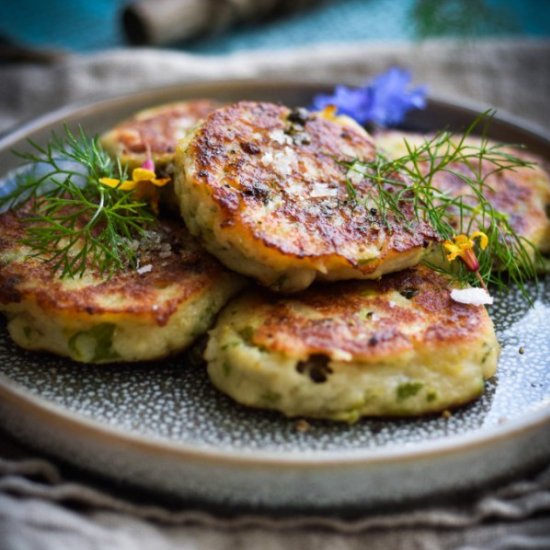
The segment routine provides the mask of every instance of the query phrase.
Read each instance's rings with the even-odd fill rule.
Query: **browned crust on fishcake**
[[[219,263],[202,249],[188,233],[178,220],[161,220],[157,232],[161,237],[162,248],[158,246],[149,247],[143,254],[141,265],[152,265],[152,271],[141,274],[134,270],[126,270],[109,279],[96,272],[87,273],[78,288],[74,288],[52,271],[49,265],[35,258],[29,257],[19,243],[24,235],[25,213],[24,209],[15,213],[11,212],[0,215],[0,307],[19,302],[35,302],[43,311],[85,319],[94,316],[105,316],[141,318],[163,327],[178,308],[209,290],[229,274]]]
[[[247,304],[262,321],[251,337],[252,343],[271,352],[279,352],[290,357],[307,357],[318,354],[334,357],[343,352],[351,354],[350,360],[358,359],[365,362],[374,363],[417,349],[446,348],[478,340],[481,334],[491,329],[491,322],[484,307],[457,303],[451,299],[448,280],[435,272],[419,266],[394,274],[385,276],[382,280],[341,283],[311,288],[296,297],[275,300],[268,293],[256,293]],[[395,292],[411,296],[405,299],[408,307],[397,301]]]
[[[481,166],[481,172],[485,178],[484,195],[496,209],[509,215],[508,221],[513,229],[520,235],[530,240],[544,251],[550,250],[550,222],[546,210],[550,205],[550,177],[544,160],[534,155],[510,146],[505,146],[500,149],[535,165],[527,167],[518,167],[512,170],[506,170],[493,173],[497,167],[494,163],[484,160]],[[478,166],[472,158],[470,167],[463,163],[451,163],[445,171],[436,172],[432,179],[432,185],[454,196],[470,196],[469,203],[475,204],[471,189],[458,174],[471,178],[476,179],[473,169],[477,170]],[[404,139],[413,145],[421,145],[427,137],[420,134],[394,131],[383,131],[375,136],[378,145],[383,148],[389,146],[389,156],[400,156],[406,154]],[[470,142],[474,145],[479,144],[479,139],[471,137],[466,140],[466,145]],[[419,163],[425,174],[429,169],[429,162]],[[393,148],[397,148],[395,154]]]
[[[411,228],[390,221],[391,233],[381,239],[378,213],[373,215],[362,205],[352,204],[346,186],[346,168],[340,163],[355,158],[368,161],[375,157],[374,143],[368,134],[358,127],[339,123],[311,113],[303,126],[293,124],[288,119],[291,112],[287,107],[266,103],[241,102],[212,112],[194,135],[184,153],[192,166],[187,175],[187,184],[208,193],[219,213],[219,226],[226,233],[235,234],[234,241],[246,252],[252,246],[261,248],[281,257],[308,260],[304,266],[326,258],[339,264],[350,265],[365,274],[375,272],[381,263],[399,254],[425,246],[435,239],[434,233],[425,223],[413,223]],[[265,154],[286,154],[289,147],[296,159],[287,175],[278,172],[277,161],[271,164],[261,161]],[[380,253],[376,260],[362,265],[358,260],[362,249],[381,240]],[[321,183],[338,194],[333,197],[315,197],[315,186]],[[255,217],[259,209],[275,202],[277,206],[258,221]],[[372,187],[366,179],[355,185],[360,195]],[[281,143],[273,137],[273,131],[294,140],[290,144]],[[307,166],[313,165],[322,178],[309,176]],[[306,142],[301,140],[302,134],[307,136]]]
[[[126,162],[134,160],[138,163],[150,152],[156,162],[162,164],[169,161],[173,156],[182,130],[189,130],[221,104],[215,101],[206,99],[200,99],[163,105],[139,112],[132,117],[120,123],[111,130],[102,136],[101,140],[104,146],[113,154],[120,157]]]

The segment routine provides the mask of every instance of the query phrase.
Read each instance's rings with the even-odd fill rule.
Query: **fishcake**
[[[207,249],[233,270],[256,278],[259,282],[276,290],[295,291],[307,288],[314,280],[373,279],[418,263],[427,247],[438,239],[428,224],[414,219],[411,201],[404,201],[398,206],[410,223],[397,223],[392,213],[380,213],[366,198],[376,192],[368,176],[351,178],[349,163],[357,159],[367,161],[375,159],[375,144],[367,132],[350,119],[325,113],[310,113],[303,109],[292,110],[284,106],[267,103],[241,102],[215,110],[177,146],[175,188],[184,221],[193,235],[198,236]]]
[[[172,164],[178,140],[184,138],[187,132],[194,127],[197,123],[220,105],[216,101],[205,99],[200,99],[166,104],[140,111],[130,118],[122,122],[101,136],[100,142],[104,149],[114,157],[119,158],[122,164],[127,166],[129,170],[142,166],[148,159],[152,159],[160,175],[170,175],[172,171]]]
[[[32,251],[23,244],[26,211],[24,206],[15,211],[0,215],[0,310],[8,317],[8,330],[14,341],[23,348],[52,352],[85,363],[129,362],[158,359],[181,351],[198,336],[206,331],[225,302],[243,286],[242,278],[226,270],[196,243],[179,221],[160,220],[157,228],[146,233],[145,237],[135,244],[140,262],[140,268],[125,271],[107,278],[89,268],[81,278],[60,278],[46,262],[31,256]]]
[[[174,170],[173,161],[178,140],[182,139],[197,123],[220,105],[216,101],[205,99],[192,100],[166,104],[141,111],[101,136],[100,143],[105,150],[114,158],[118,158],[123,166],[131,173],[133,169],[146,165],[147,161],[152,161],[157,176],[172,178]],[[169,183],[158,190],[160,203],[166,212],[178,213],[177,201],[174,192],[173,185]]]
[[[480,395],[484,389],[484,380],[495,373],[499,350],[492,322],[483,306],[461,304],[451,299],[448,279],[423,265],[386,276],[379,281],[352,281],[312,287],[298,295],[278,297],[265,291],[250,291],[230,302],[223,311],[210,335],[205,355],[208,362],[208,374],[217,388],[243,405],[277,410],[290,417],[303,416],[353,422],[363,416],[411,416],[437,412],[466,403]]]
[[[542,252],[550,252],[550,220],[548,216],[550,205],[550,176],[544,168],[544,160],[534,155],[513,147],[503,146],[500,151],[536,164],[528,167],[522,167],[501,171],[488,175],[485,181],[484,195],[494,208],[508,215],[509,222],[515,232],[529,241]],[[397,131],[382,131],[375,135],[376,145],[392,159],[398,159],[408,154],[407,144],[411,147],[420,147],[425,143],[426,137],[420,134]],[[432,185],[453,197],[473,195],[468,185],[451,171],[472,177],[472,168],[462,163],[454,162],[446,170],[435,173],[432,180]],[[488,160],[484,160],[481,173],[485,175],[495,170],[496,165]],[[465,139],[465,146],[479,147],[481,143],[480,138],[470,137]],[[429,166],[427,161],[419,164],[424,173],[428,172]],[[462,221],[465,226],[468,222],[467,213]],[[463,138],[457,136],[456,141]]]

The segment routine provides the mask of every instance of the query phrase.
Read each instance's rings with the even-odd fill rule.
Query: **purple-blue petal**
[[[376,77],[370,82],[359,88],[352,88],[340,85],[336,87],[333,94],[316,96],[313,101],[313,108],[318,110],[330,105],[335,105],[339,113],[348,115],[363,124],[370,122],[383,126],[391,126],[400,123],[410,109],[426,107],[426,88],[422,86],[407,90],[411,80],[410,72],[399,68],[394,67]]]

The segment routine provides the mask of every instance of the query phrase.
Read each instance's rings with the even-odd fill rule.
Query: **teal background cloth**
[[[258,25],[242,25],[219,36],[206,38],[177,46],[181,50],[205,54],[224,54],[242,50],[279,49],[323,42],[391,41],[418,40],[411,15],[416,0],[334,0],[323,3],[312,9]],[[83,53],[126,45],[120,24],[120,12],[128,0],[3,0],[0,22],[0,37],[13,43],[34,47],[51,48]],[[500,31],[480,17],[480,34],[487,37],[498,35],[545,38],[550,36],[550,0],[486,0],[487,5],[506,17],[512,27]],[[472,0],[457,1],[450,3],[456,6],[471,6]]]

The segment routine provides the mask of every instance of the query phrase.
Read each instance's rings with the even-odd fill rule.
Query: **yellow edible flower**
[[[479,262],[474,251],[475,239],[479,239],[479,245],[482,250],[486,249],[488,242],[488,238],[486,234],[480,231],[476,231],[469,236],[462,234],[456,235],[452,241],[447,240],[442,244],[447,252],[447,260],[451,262],[460,257],[470,271],[475,272],[479,270]]]
[[[170,180],[170,178],[156,178],[156,175],[154,171],[142,168],[137,168],[132,171],[132,179],[123,181],[122,184],[120,179],[110,178],[105,177],[99,179],[101,184],[127,191],[134,190],[143,182],[152,184],[158,187],[161,187],[167,184]]]
[[[321,117],[322,117],[328,120],[333,121],[337,119],[337,106],[332,104],[325,107],[320,112]]]
[[[170,178],[157,178],[154,171],[144,168],[137,168],[132,171],[132,180],[121,181],[120,179],[103,177],[99,179],[100,183],[107,186],[125,191],[133,191],[138,200],[143,199],[149,202],[154,212],[158,214],[158,207],[159,197],[156,187],[162,187],[170,181]]]

